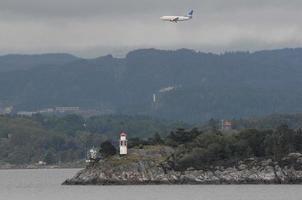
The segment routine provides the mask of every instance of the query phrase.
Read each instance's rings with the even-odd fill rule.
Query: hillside
[[[234,125],[234,128],[239,129],[247,129],[245,128],[253,129],[251,128],[258,129],[274,129],[283,124],[287,125],[291,128],[296,129],[302,128],[302,113],[299,113],[295,114],[273,114],[268,116],[257,118],[243,119],[235,120],[233,121]]]
[[[14,71],[19,70],[28,70],[37,67],[41,67],[52,66],[61,65],[66,63],[70,63],[77,60],[81,60],[78,58],[72,55],[66,54],[50,54],[32,55],[28,55],[8,54],[10,55],[0,56],[0,72]]]
[[[216,130],[208,131],[202,131],[195,129],[189,131],[179,130],[171,132],[168,136],[150,145],[140,145],[129,150],[127,155],[122,156],[112,154],[108,156],[105,151],[101,149],[102,159],[88,164],[86,168],[78,172],[73,178],[67,180],[62,184],[73,185],[128,185],[151,184],[298,184],[302,183],[301,170],[302,153],[301,155],[302,130],[297,130],[289,129],[288,126],[283,125],[274,130],[265,130],[247,129],[236,133],[228,134],[224,134]]]
[[[109,141],[116,146],[118,145],[119,133],[124,130],[128,135],[129,142],[128,144],[129,148],[138,147],[143,147],[147,145],[168,145],[178,149],[176,157],[179,162],[175,162],[177,168],[186,167],[187,164],[205,164],[216,159],[244,159],[252,155],[260,157],[270,157],[274,155],[279,155],[284,156],[288,153],[295,152],[302,152],[302,136],[302,115],[298,114],[288,115],[273,115],[261,118],[255,118],[233,121],[236,130],[230,131],[226,134],[220,133],[217,129],[212,127],[212,122],[191,130],[194,126],[169,121],[157,120],[149,117],[139,116],[114,116],[110,115],[86,118],[76,115],[68,115],[60,117],[56,116],[35,115],[31,117],[9,116],[0,116],[0,168],[6,164],[22,165],[33,164],[43,160],[50,164],[73,162],[85,159],[87,149],[94,147],[99,148],[104,141]],[[206,159],[199,162],[198,159]],[[202,155],[206,157],[199,157]]]
[[[89,109],[110,110],[111,113],[128,114],[133,115],[140,114],[175,120],[181,120],[189,122],[196,122],[205,121],[214,118],[240,118],[267,115],[273,113],[293,113],[302,111],[302,88],[298,86],[302,84],[302,49],[290,49],[263,51],[253,53],[243,52],[226,53],[221,55],[197,52],[190,50],[183,49],[175,51],[166,51],[150,49],[132,51],[124,59],[118,59],[111,56],[107,56],[94,59],[64,59],[58,63],[58,59],[44,60],[41,64],[35,56],[27,56],[33,64],[20,65],[13,70],[6,70],[12,61],[0,62],[0,92],[0,105],[13,105],[16,111],[25,110],[29,111],[58,106],[78,106]],[[153,94],[156,94],[156,102],[153,102]]]
[[[129,134],[129,138],[147,138],[152,137],[156,133],[163,135],[167,135],[176,125],[168,122],[162,122],[146,117],[113,116],[93,117],[86,119],[76,115],[69,115],[62,117],[36,115],[32,117],[24,117],[0,116],[0,168],[6,164],[22,165],[27,164],[34,164],[39,161],[43,160],[50,164],[73,162],[85,159],[87,149],[94,147],[99,147],[102,142],[109,140],[114,144],[118,144],[119,133],[123,130]]]

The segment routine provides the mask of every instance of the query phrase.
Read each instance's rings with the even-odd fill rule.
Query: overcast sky
[[[163,0],[56,0],[0,0],[0,54],[17,53],[24,53],[28,54],[35,53],[60,52],[72,53],[80,56],[89,57],[99,56],[110,53],[117,55],[122,55],[127,51],[138,48],[155,48],[166,49],[191,48],[199,51],[212,52],[218,52],[242,50],[248,50],[252,51],[266,49],[302,46],[302,0]],[[158,20],[161,15],[185,15],[191,8],[195,11],[193,21],[175,24]]]

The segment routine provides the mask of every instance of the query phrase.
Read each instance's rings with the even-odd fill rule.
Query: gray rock
[[[237,166],[230,167],[220,166],[216,166],[210,169],[196,170],[192,169],[185,171],[176,171],[172,169],[167,170],[163,168],[164,165],[159,165],[159,160],[154,159],[151,152],[145,152],[140,150],[140,152],[135,152],[135,155],[144,155],[141,157],[137,157],[138,160],[130,160],[133,158],[115,159],[90,166],[76,174],[73,178],[67,180],[62,184],[71,185],[84,185],[88,184],[95,185],[109,185],[113,184],[118,185],[130,184],[128,185],[147,184],[275,184],[302,183],[302,179],[301,154],[291,154],[284,158],[279,162],[274,162],[270,159],[262,160],[251,158],[247,160],[238,162]],[[160,157],[160,155],[166,155],[166,151],[162,150],[160,154],[153,154]]]

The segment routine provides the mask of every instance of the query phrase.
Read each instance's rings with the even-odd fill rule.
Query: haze
[[[302,46],[302,31],[301,14],[302,1],[294,0],[289,1],[283,0],[203,0],[199,1],[193,0],[168,0],[164,1],[154,0],[150,1],[144,0],[85,0],[47,0],[0,0],[0,54],[17,53],[33,53],[66,52],[85,57],[92,57],[110,53],[122,57],[127,51],[138,48],[157,48],[166,49],[189,48],[202,51],[218,52],[244,50],[254,50]],[[194,19],[188,23],[174,24],[161,22],[158,18],[163,15],[184,15],[191,9],[195,10]]]

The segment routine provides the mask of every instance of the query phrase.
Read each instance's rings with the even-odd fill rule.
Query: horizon
[[[301,47],[296,46],[298,47],[293,47],[275,48],[269,49],[249,50],[234,50],[218,52],[208,51],[201,51],[196,49],[190,48],[183,48],[171,49],[151,48],[153,47],[147,48],[142,48],[132,49],[128,51],[126,51],[123,55],[119,54],[116,55],[112,53],[106,53],[104,54],[91,57],[87,57],[75,54],[76,53],[68,52],[46,52],[40,53],[36,52],[28,53],[21,53],[11,52],[13,53],[0,54],[0,57],[11,56],[33,56],[54,55],[68,55],[76,57],[82,59],[94,59],[102,57],[111,56],[114,58],[117,58],[122,59],[126,58],[129,53],[142,50],[146,50],[169,51],[174,51],[187,50],[192,51],[196,53],[200,53],[218,55],[218,56],[227,54],[232,53],[247,53],[251,54],[259,52],[273,51],[290,50],[297,50],[302,49],[302,45]]]

